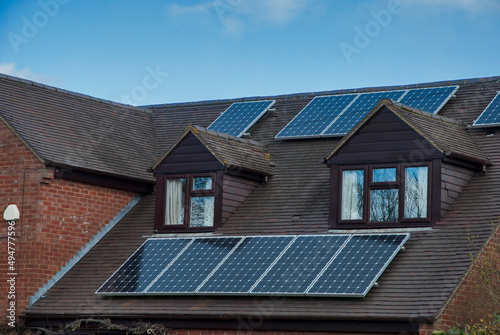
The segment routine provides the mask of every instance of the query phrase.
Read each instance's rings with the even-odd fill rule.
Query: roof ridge
[[[297,93],[283,94],[264,96],[243,97],[235,98],[208,100],[204,100],[188,102],[180,102],[146,105],[140,106],[148,109],[169,108],[188,107],[206,105],[211,105],[254,101],[275,99],[283,99],[283,100],[328,95],[360,93],[399,90],[422,88],[430,88],[434,87],[447,86],[471,84],[495,81],[500,81],[500,76],[492,76],[490,77],[481,77],[464,79],[448,80],[422,83],[408,84],[404,85],[382,86],[364,87],[356,88],[309,92]]]
[[[199,132],[204,133],[208,135],[214,136],[231,140],[237,141],[243,143],[254,145],[262,147],[264,145],[259,142],[254,140],[242,138],[227,134],[207,129],[207,128],[196,125],[192,125],[187,127],[190,128]]]
[[[106,104],[125,109],[143,113],[152,113],[151,110],[144,106],[135,106],[95,97],[63,89],[53,86],[44,84],[30,80],[1,73],[0,74],[0,79],[4,79],[18,82],[27,85],[40,88],[49,90],[79,98],[93,101]]]
[[[451,118],[421,110],[404,104],[393,100],[391,99],[385,98],[381,100],[390,100],[393,105],[398,108],[401,109],[405,110],[409,112],[421,115],[425,117],[429,117],[434,119],[454,125],[465,128],[466,124],[463,122]]]

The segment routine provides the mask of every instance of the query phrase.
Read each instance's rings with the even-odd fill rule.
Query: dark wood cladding
[[[224,167],[210,151],[192,134],[188,134],[179,144],[161,163],[155,170],[154,173],[165,174],[188,173],[199,172],[210,172],[224,169]]]
[[[441,171],[441,215],[444,215],[446,212],[452,205],[458,197],[459,195],[468,184],[474,176],[475,172],[469,169],[455,165],[447,163],[443,163]]]
[[[327,164],[350,164],[401,163],[421,162],[428,161],[438,158],[442,158],[443,154],[413,129],[395,115],[388,108],[384,108],[361,128],[357,134],[349,142],[349,143],[339,150],[337,154],[328,160]]]
[[[239,207],[258,185],[258,182],[227,174],[225,174],[223,184],[222,216],[222,223],[224,223],[237,209]]]
[[[145,194],[150,193],[153,189],[153,183],[148,183],[107,176],[86,172],[76,170],[68,168],[56,168],[55,175],[58,178],[96,185],[113,188]]]

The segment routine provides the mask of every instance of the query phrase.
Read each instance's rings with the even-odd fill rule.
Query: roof
[[[483,165],[489,165],[490,161],[483,151],[481,150],[467,131],[465,123],[440,115],[430,113],[413,108],[394,101],[390,99],[382,99],[346,136],[345,135],[335,148],[324,160],[327,160],[334,156],[346,143],[348,143],[368,121],[383,108],[386,107],[429,142],[439,151],[445,156],[449,157],[462,159]]]
[[[372,289],[365,298],[286,298],[275,300],[265,297],[176,296],[172,297],[104,297],[93,294],[104,282],[141,244],[152,232],[155,196],[146,196],[42,298],[25,310],[26,320],[58,320],[65,317],[83,316],[149,318],[160,318],[169,322],[186,319],[192,324],[197,320],[216,320],[216,324],[221,326],[229,320],[251,320],[259,306],[272,306],[265,309],[264,320],[308,320],[315,323],[324,320],[373,320],[410,323],[433,320],[466,273],[471,263],[467,253],[473,250],[468,241],[467,230],[482,244],[492,234],[490,220],[500,217],[500,133],[489,137],[484,129],[472,129],[465,132],[474,141],[459,145],[458,151],[477,158],[488,157],[492,165],[488,167],[485,175],[476,174],[457,199],[434,227],[409,229],[411,236],[405,246],[407,251],[400,252],[378,281],[379,287]],[[321,162],[340,142],[335,138],[277,141],[273,137],[316,95],[332,94],[332,92],[319,92],[314,94],[304,94],[256,98],[251,99],[275,99],[275,112],[259,120],[251,131],[251,139],[262,143],[276,165],[267,185],[259,185],[236,211],[215,233],[225,235],[299,234],[318,233],[344,233],[328,228],[330,170]],[[455,150],[452,140],[454,135],[436,133],[428,127],[438,123],[445,129],[452,128],[462,136],[464,129],[460,124],[472,124],[500,89],[499,77],[426,84],[430,86],[461,84],[455,96],[440,110],[439,115],[456,121],[405,110],[402,106],[394,106],[395,110],[408,123],[416,127],[442,151]],[[160,156],[176,143],[186,126],[195,123],[205,128],[236,99],[207,102],[148,106],[158,142],[156,155]]]
[[[152,181],[152,175],[146,171],[155,155],[154,131],[151,113],[144,109],[94,98],[21,79],[0,74],[0,117],[44,164],[69,168],[137,180]]]
[[[262,145],[256,141],[240,138],[214,131],[198,126],[188,126],[175,144],[161,157],[157,161],[150,169],[153,170],[177,147],[188,134],[193,134],[214,156],[225,168],[236,169],[241,168],[241,169],[266,175],[272,175],[272,165],[269,154],[266,153]]]

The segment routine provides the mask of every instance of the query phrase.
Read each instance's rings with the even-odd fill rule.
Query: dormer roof
[[[270,160],[270,155],[266,152],[261,144],[252,140],[240,138],[226,134],[213,131],[207,129],[199,126],[191,126],[186,127],[184,132],[170,149],[154,163],[150,170],[155,171],[169,156],[173,154],[176,148],[191,134],[205,146],[205,147],[225,169],[234,170],[243,170],[265,176],[272,175],[273,164]]]
[[[483,166],[491,164],[487,155],[482,151],[468,132],[465,124],[450,118],[430,113],[407,106],[389,99],[382,99],[338,144],[330,154],[325,157],[325,161],[329,161],[333,157],[371,120],[382,110],[386,109],[390,111],[421,136],[432,145],[432,147],[442,154],[443,158],[446,157],[467,161],[474,164]]]

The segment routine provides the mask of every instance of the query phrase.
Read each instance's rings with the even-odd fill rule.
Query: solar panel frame
[[[388,266],[411,235],[408,233],[391,233],[381,234],[334,234],[312,235],[278,235],[256,236],[220,236],[216,237],[208,236],[204,236],[188,238],[183,237],[177,238],[150,238],[143,243],[111,277],[94,293],[104,295],[162,295],[166,296],[181,295],[211,295],[226,296],[230,295],[241,296],[260,296],[267,295],[330,297],[362,297],[366,295]],[[374,236],[383,236],[387,237],[402,236],[401,241],[377,272],[376,276],[365,288],[361,294],[317,292],[310,292],[313,287],[328,269],[331,264],[336,261],[339,254],[344,251],[351,240],[356,237],[372,237]],[[303,292],[297,292],[283,291],[273,292],[269,291],[263,292],[255,289],[272,270],[297,241],[308,237],[347,237],[342,245],[321,269],[321,270]],[[233,238],[240,239],[228,253],[215,267],[211,272],[194,291],[174,291],[168,292],[154,291],[150,291],[150,289],[164,273],[170,269],[174,263],[181,258],[194,243],[196,240],[203,239],[225,239]],[[202,291],[203,287],[240,246],[244,240],[251,240],[255,238],[266,238],[283,239],[281,248],[274,257],[267,257],[272,260],[262,268],[260,274],[250,281],[252,284],[248,286],[249,290],[231,291]],[[151,241],[162,241],[165,240],[182,240],[187,241],[181,250],[177,253],[151,282],[145,289],[137,292],[129,292],[101,291],[101,288],[105,286],[124,265],[140,250],[142,246]],[[247,254],[251,257],[256,254],[251,252]]]
[[[472,126],[480,128],[496,127],[500,126],[500,90],[484,110],[474,122]],[[494,114],[487,114],[489,113],[498,113],[494,117],[494,122],[489,122],[481,121],[481,119],[487,119]]]
[[[269,109],[275,104],[276,100],[260,100],[256,101],[237,102],[228,107],[222,114],[207,127],[206,129],[228,134],[236,137],[240,137],[248,131]],[[237,110],[239,114],[231,115],[232,108],[236,109],[240,106],[251,105],[259,105],[267,102],[267,105],[264,104],[265,108],[262,108],[261,111],[252,115],[248,118],[242,118],[247,122],[241,123],[245,125],[237,128],[235,127],[237,130],[230,128],[229,130],[221,126],[218,127],[221,122],[224,126],[231,123],[228,121],[237,116],[241,116],[241,111]],[[229,120],[226,120],[227,117]]]
[[[419,88],[411,89],[402,97],[397,101],[408,106],[422,110],[433,114],[437,114],[442,108],[454,95],[459,88],[459,85],[455,85],[451,86],[443,86],[435,87]],[[412,104],[405,100],[415,92],[421,91],[423,92],[432,90],[446,90],[442,93],[434,94],[437,96],[439,96],[447,94],[445,98],[432,111],[418,104]],[[428,103],[429,100],[425,100],[424,102]],[[421,97],[418,99],[422,99]]]
[[[403,90],[394,90],[390,91],[382,91],[361,93],[345,110],[322,131],[321,137],[340,137],[344,136],[354,128],[356,124],[366,116],[376,105],[382,98],[388,98],[397,101],[406,95],[407,91]],[[342,118],[347,118],[354,115],[354,117],[349,123],[337,124],[337,121]],[[339,129],[343,131],[332,132],[330,128],[337,126],[333,129]],[[376,97],[372,102],[370,97]],[[363,105],[358,106],[360,102]],[[366,100],[365,97],[369,97]]]
[[[429,105],[428,99],[422,104],[414,104],[404,99],[409,97],[416,92],[424,92],[441,91],[437,94],[439,104],[433,107],[433,111],[428,111],[432,113],[437,114],[442,108],[454,95],[459,88],[459,85],[453,85],[451,86],[442,86],[421,88],[366,92],[360,93],[353,93],[324,96],[318,96],[314,98],[273,138],[280,140],[286,140],[331,137],[341,137],[346,135],[356,124],[342,125],[343,132],[329,132],[339,119],[343,118],[346,113],[350,115],[349,111],[359,98],[364,95],[371,94],[387,94],[402,93],[397,99],[391,99],[415,108],[427,111],[426,104]],[[291,126],[296,126],[293,123],[299,118],[302,113],[308,109],[310,104],[317,98],[326,97],[332,97],[351,96],[356,96],[346,107],[336,114],[333,120],[324,128],[319,132],[315,132],[305,135],[285,135]],[[376,106],[376,101],[371,108],[367,108],[364,114],[360,117],[356,118],[358,122]],[[418,99],[424,99],[420,95]],[[321,118],[319,122],[323,121]]]
[[[231,265],[239,264],[238,261],[244,261],[244,255],[256,255],[251,253],[235,255],[237,249],[222,262],[215,272],[214,271],[194,293],[202,295],[247,295],[255,283],[248,284],[252,280],[248,278],[256,277],[254,281],[258,281],[261,276],[266,273],[279,256],[292,244],[296,237],[297,236],[285,235],[276,235],[272,236],[247,236],[238,247],[245,249],[246,245],[240,246],[248,240],[249,250],[254,248],[249,244],[254,241],[268,239],[284,240],[281,242],[283,249],[277,250],[275,245],[273,250],[279,251],[278,253],[266,267],[265,264],[261,259],[258,259],[262,268],[256,270],[262,271],[257,276],[255,271],[241,279],[237,282],[246,282],[241,284],[245,288],[238,290],[236,286],[229,287],[229,285],[237,285],[230,282],[236,282],[236,280],[225,281],[226,285],[227,286],[223,287],[224,284],[222,280],[230,277],[223,277],[225,271],[237,275],[242,273],[244,271],[238,270],[230,270],[236,268]],[[213,290],[213,286],[221,288],[220,290]],[[223,269],[223,267],[228,266],[229,268]],[[235,258],[230,259],[234,254]],[[245,271],[251,270],[247,268]]]
[[[207,277],[217,269],[238,246],[243,241],[244,237],[237,237],[224,236],[220,237],[196,237],[183,252],[162,271],[148,286],[144,291],[144,293],[153,295],[157,293],[161,294],[162,291],[154,288],[164,283],[169,279],[169,284],[172,285],[185,287],[183,278],[174,278],[180,276],[170,276],[170,271],[179,271],[182,266],[187,267],[196,265],[189,262],[186,263],[186,257],[195,256],[191,254],[198,248],[198,243],[202,243],[205,240],[209,240],[222,241],[222,243],[229,241],[228,243],[234,242],[234,245],[228,250],[226,255],[217,260],[213,261],[212,257],[208,257],[208,261],[205,265],[212,265],[212,269],[209,269],[208,273],[197,282],[196,279],[190,281],[188,285],[194,285],[194,290],[169,290],[169,294],[173,295],[177,294],[181,295],[196,291],[201,286],[202,286]],[[193,257],[188,259],[189,260],[196,262]],[[200,271],[200,268],[195,268],[195,271]],[[185,261],[181,264],[178,264],[179,261]]]
[[[148,288],[150,284],[145,285],[144,289],[137,291],[131,292],[133,291],[101,291],[107,284],[111,284],[114,277],[120,273],[123,269],[127,267],[129,263],[141,250],[147,246],[147,244],[169,239],[170,240],[184,240],[187,242],[167,264],[159,270],[160,274],[164,272],[183,252],[183,251],[187,249],[193,241],[193,238],[155,238],[153,239],[149,238],[141,244],[141,246],[116,270],[99,288],[94,294],[103,294],[110,295],[108,294],[119,295],[142,295],[144,291]],[[124,275],[126,278],[127,276],[125,273]],[[154,277],[157,278],[158,274]]]
[[[392,233],[390,234],[353,234],[349,240],[341,250],[332,258],[331,263],[327,265],[322,273],[320,273],[307,289],[306,296],[345,297],[356,297],[360,298],[365,297],[395,257],[409,238],[411,234],[407,233]],[[320,279],[337,259],[342,252],[349,252],[349,250],[345,251],[356,237],[371,237],[373,236],[399,236],[403,237],[400,243],[396,246],[391,254],[379,269],[376,274],[372,276],[372,279],[362,292],[358,293],[349,292],[347,293],[343,293],[339,292],[335,293],[322,292],[311,292]]]
[[[311,107],[316,101],[324,99],[333,98],[352,97],[345,106],[343,106],[333,118],[334,119],[344,112],[359,96],[359,93],[351,93],[347,94],[343,94],[322,96],[316,96],[293,118],[288,123],[275,137],[275,139],[292,139],[315,138],[320,137],[321,132],[333,121],[327,122],[321,122],[329,119],[321,119],[317,121],[327,125],[325,126],[321,126],[318,132],[314,132],[312,134],[302,135],[283,135],[283,133],[286,133],[288,129],[295,126],[294,123],[299,122],[298,120],[306,115]]]
[[[279,285],[280,279],[285,278],[286,273],[279,276],[273,276],[272,271],[276,270],[278,263],[285,258],[285,254],[289,253],[293,254],[297,249],[297,247],[302,246],[299,240],[302,240],[316,237],[323,237],[333,239],[338,238],[339,240],[340,246],[334,251],[332,256],[326,257],[326,261],[324,265],[312,270],[318,270],[318,274],[322,272],[324,268],[328,265],[338,252],[340,252],[347,242],[350,240],[351,236],[347,235],[300,235],[295,238],[287,249],[283,251],[281,255],[276,260],[254,285],[249,292],[253,295],[263,295],[276,294],[290,296],[304,295],[310,284],[305,285],[304,289],[292,291],[290,290],[265,290],[259,287],[266,286],[266,278],[268,283],[273,282],[271,286]],[[293,277],[293,281],[298,282],[300,276],[304,277],[301,271],[298,273],[291,273],[289,277]],[[316,258],[316,262],[312,262],[305,257],[304,261],[310,264],[318,265],[318,261]],[[304,272],[311,272],[311,269],[306,268]],[[311,280],[315,279],[317,275],[314,275]],[[326,255],[323,254],[318,257],[321,258]],[[333,247],[329,243],[328,248]],[[303,266],[299,262],[298,267]],[[320,253],[325,250],[319,250]],[[300,244],[296,246],[297,242]],[[275,278],[277,277],[283,277],[281,278]],[[302,285],[299,282],[298,285]]]

